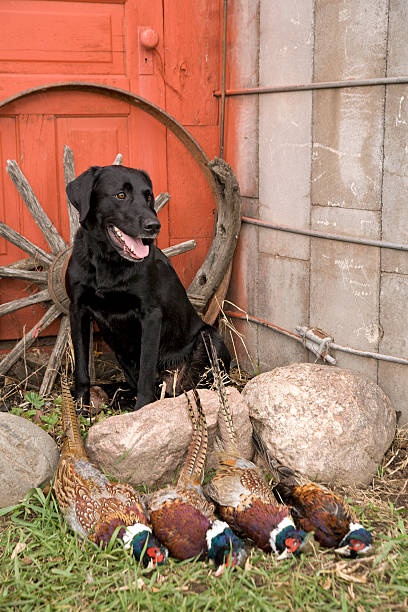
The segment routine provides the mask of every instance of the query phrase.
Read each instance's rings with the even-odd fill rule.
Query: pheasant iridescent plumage
[[[220,420],[221,436],[220,446],[224,448],[219,454],[219,462],[214,477],[205,489],[206,494],[214,501],[221,516],[238,534],[253,540],[256,545],[266,552],[272,551],[282,559],[292,554],[299,556],[307,540],[305,531],[296,528],[288,508],[278,503],[258,467],[252,462],[241,457],[238,449],[231,411],[229,407],[214,348],[213,349],[212,362],[213,373],[220,400],[221,422]]]
[[[356,516],[348,505],[338,496],[326,488],[308,480],[288,467],[282,465],[269,451],[258,434],[254,431],[253,438],[258,451],[265,461],[273,477],[277,483],[274,487],[275,496],[291,507],[291,512],[297,526],[308,532],[314,532],[315,539],[324,547],[335,548],[338,554],[354,558],[368,553],[372,546],[372,538],[371,533],[358,523]]]
[[[186,460],[180,472],[177,483],[174,487],[170,486],[154,493],[149,504],[149,511],[154,533],[167,547],[171,555],[181,560],[197,557],[201,559],[208,557],[218,567],[242,565],[246,558],[246,554],[243,542],[234,534],[226,523],[218,520],[214,514],[214,506],[205,499],[202,490],[202,482],[208,442],[207,424],[198,393],[194,388],[193,393],[198,413],[197,420],[189,398],[186,394],[189,411],[193,424],[193,434]]]
[[[97,544],[106,545],[119,527],[117,537],[123,540],[126,548],[132,548],[135,558],[146,566],[151,562],[156,566],[166,562],[168,552],[157,540],[152,531],[139,495],[130,485],[110,482],[106,476],[88,459],[83,445],[73,399],[66,381],[62,379],[62,421],[64,440],[53,486],[60,510],[64,515],[68,526],[81,537],[88,538]]]

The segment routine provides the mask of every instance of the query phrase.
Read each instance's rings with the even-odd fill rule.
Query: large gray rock
[[[174,481],[177,469],[185,458],[192,434],[192,428],[185,397],[182,395],[175,398],[167,398],[150,404],[135,412],[111,417],[99,422],[90,428],[87,439],[86,448],[89,458],[110,474],[122,481],[130,482],[134,486],[144,484],[149,486],[162,485]],[[233,412],[234,424],[243,456],[250,459],[253,453],[252,432],[248,409],[236,388],[228,387],[227,392],[228,400]],[[209,448],[207,467],[215,466],[215,456],[212,450],[217,430],[218,408],[218,395],[213,391],[205,389],[198,391],[206,417],[209,433]]]
[[[59,451],[53,439],[41,428],[26,419],[6,413],[0,413],[0,507],[6,507],[22,500],[31,488],[45,486],[51,479],[56,469],[59,458]]]
[[[247,383],[242,393],[242,397],[248,405],[254,429],[259,433],[269,449],[279,460],[310,478],[329,483],[349,484],[368,483],[376,473],[377,468],[394,437],[396,425],[396,414],[384,392],[374,383],[350,371],[329,366],[301,363],[275,369],[257,376]]]

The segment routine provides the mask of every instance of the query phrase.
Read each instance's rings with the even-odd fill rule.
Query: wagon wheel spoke
[[[47,272],[40,272],[28,270],[18,269],[5,266],[6,267],[0,267],[0,277],[3,277],[19,279],[36,282],[37,283],[46,283],[48,276]]]
[[[6,225],[2,222],[0,222],[0,235],[13,244],[35,258],[39,263],[48,267],[52,261],[52,256],[47,253],[42,249],[34,244],[14,230]]]
[[[72,150],[66,145],[64,145],[63,159],[64,177],[65,185],[75,179],[75,169],[74,158]],[[72,245],[77,231],[79,227],[79,217],[78,212],[72,204],[67,195],[66,197],[68,212],[70,232],[70,244]]]
[[[187,252],[195,248],[197,244],[195,240],[190,240],[185,242],[165,248],[163,252],[166,256],[170,258],[177,255]]]
[[[31,305],[41,302],[51,300],[51,297],[47,288],[43,290],[38,292],[27,297],[19,299],[0,305],[0,316],[2,316],[9,313],[25,307]]]
[[[48,395],[51,391],[55,381],[58,371],[58,367],[60,366],[68,338],[69,326],[69,317],[65,314],[61,320],[59,330],[53,350],[49,359],[40,389],[40,395]]]
[[[7,160],[7,171],[29,210],[34,220],[37,224],[49,245],[53,253],[56,253],[63,249],[67,246],[62,238],[58,233],[55,227],[41,206],[32,189],[29,183],[15,160]]]
[[[40,320],[15,346],[3,359],[0,363],[0,374],[5,374],[12,365],[24,354],[25,350],[31,346],[38,336],[38,334],[51,324],[61,313],[61,312],[57,305],[52,304],[42,318]]]
[[[165,193],[161,193],[155,198],[155,202],[154,207],[156,213],[157,213],[167,204],[171,197],[169,193],[163,192]]]
[[[15,262],[8,264],[8,268],[16,269],[31,270],[36,270],[37,266],[36,263],[35,258],[31,257],[27,258],[24,258]]]

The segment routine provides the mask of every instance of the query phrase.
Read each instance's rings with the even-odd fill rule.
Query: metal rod
[[[401,84],[408,84],[408,76],[402,76],[400,77],[385,77],[366,79],[337,81],[329,82],[321,82],[293,85],[286,85],[266,87],[259,87],[225,90],[225,96],[251,95],[258,94],[303,91],[315,90],[332,89],[355,87],[362,87]],[[213,92],[213,96],[220,97],[223,93],[218,90]]]
[[[408,359],[377,353],[355,349],[336,344],[337,343],[330,342],[327,346],[328,349],[332,348],[332,349],[359,356],[373,358],[379,360],[396,363],[404,365],[408,365]],[[240,319],[255,323],[292,338],[297,341],[303,344],[303,337],[300,336],[264,320],[248,314],[229,311],[224,311],[224,314],[229,317]]]
[[[402,244],[378,240],[372,240],[343,235],[324,233],[313,230],[302,229],[285,226],[263,221],[248,217],[242,217],[242,222],[259,226],[275,230],[288,232],[318,238],[358,244],[368,246],[372,246],[381,248],[385,248],[397,250],[408,251],[408,244]]]
[[[220,159],[223,159],[224,145],[224,138],[225,116],[225,98],[226,76],[226,47],[227,25],[227,0],[224,0],[223,5],[223,28],[222,51],[222,70],[221,99],[221,106],[220,129],[220,142],[219,155]]]

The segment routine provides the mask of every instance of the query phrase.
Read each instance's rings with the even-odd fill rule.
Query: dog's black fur
[[[67,186],[67,195],[80,214],[80,222],[66,276],[67,291],[70,298],[70,319],[75,358],[75,399],[83,406],[89,405],[90,382],[88,368],[90,321],[95,320],[106,342],[113,350],[124,372],[126,380],[137,399],[134,409],[138,409],[154,400],[154,393],[156,382],[166,377],[166,370],[179,368],[175,386],[167,389],[169,395],[180,393],[196,384],[209,363],[205,340],[210,337],[227,372],[230,364],[229,352],[216,329],[202,321],[189,301],[186,292],[168,259],[153,243],[159,232],[161,226],[154,209],[154,199],[151,180],[144,171],[120,166],[90,167]]]

